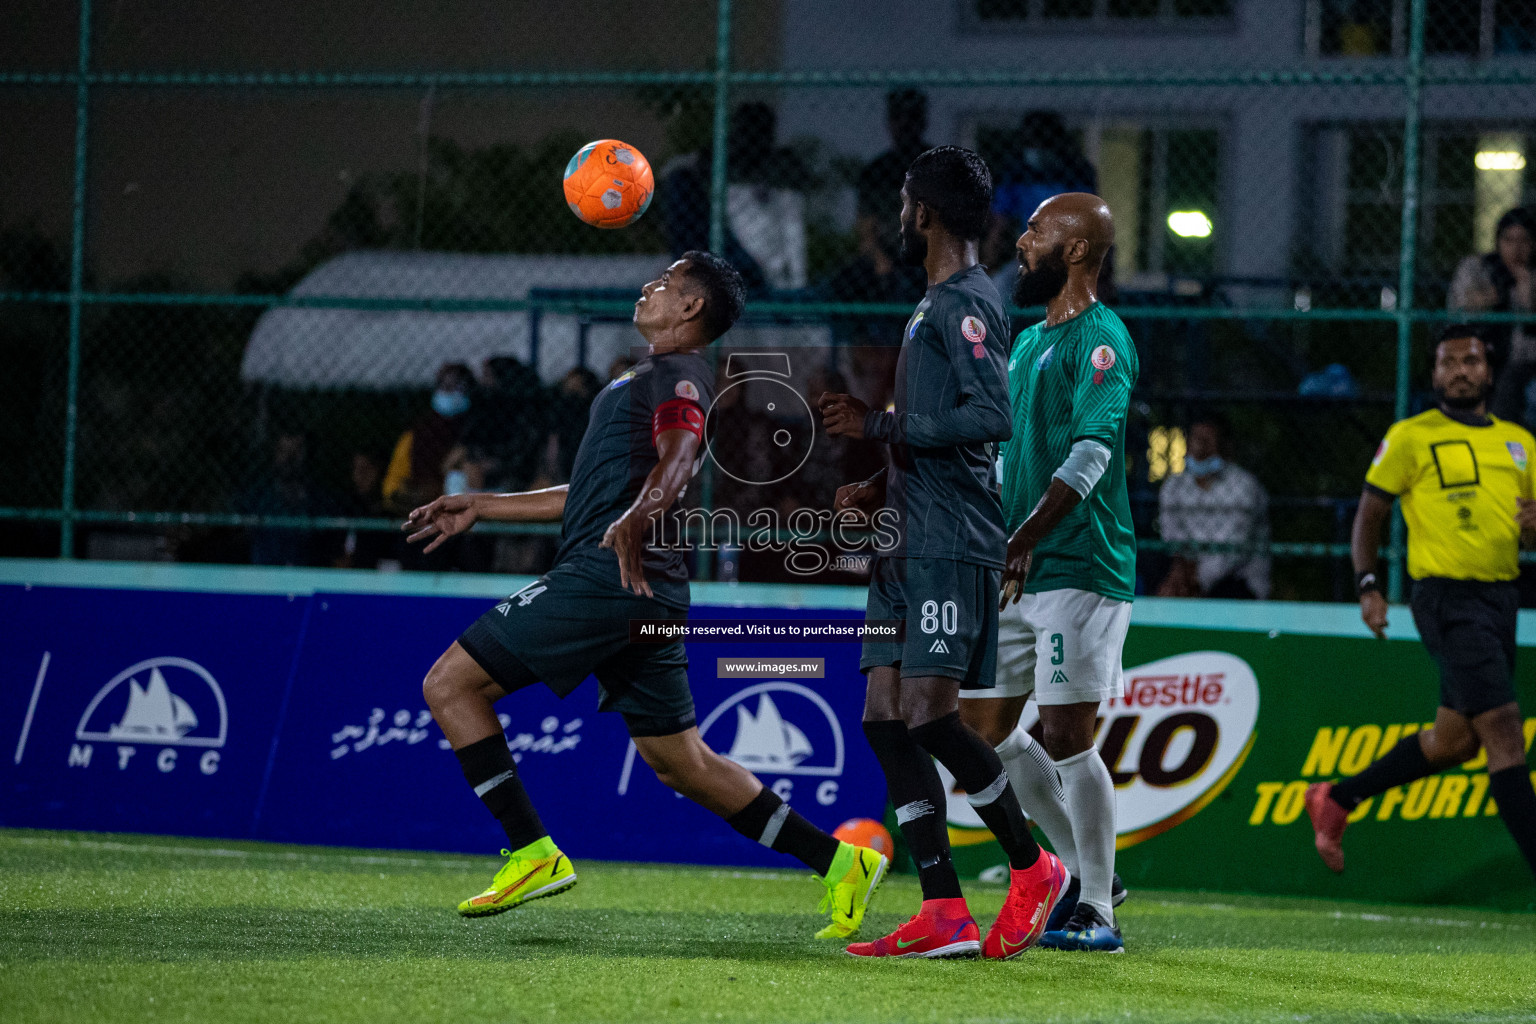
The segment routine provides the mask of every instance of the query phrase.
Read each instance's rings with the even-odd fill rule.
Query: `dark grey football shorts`
[[[687,676],[687,657],[682,643],[637,644],[630,641],[630,619],[687,619],[686,611],[596,580],[568,566],[559,566],[487,611],[459,637],[459,644],[508,694],[538,681],[563,698],[593,674],[600,684],[599,710],[621,713],[633,736],[661,736],[681,732],[695,725],[695,711]]]
[[[877,556],[872,564],[866,615],[867,620],[905,620],[904,641],[867,641],[863,646],[860,667],[865,673],[876,667],[898,666],[902,677],[938,676],[959,680],[963,689],[989,689],[995,684],[999,611],[1000,569],[942,558],[912,558]]]

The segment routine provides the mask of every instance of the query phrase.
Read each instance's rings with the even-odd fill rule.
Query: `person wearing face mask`
[[[393,513],[403,513],[444,494],[444,465],[449,453],[460,443],[470,408],[473,377],[467,366],[459,363],[442,365],[437,374],[429,408],[399,437],[387,470],[382,490],[386,509]]]
[[[1320,857],[1333,872],[1344,871],[1343,835],[1349,822],[1370,812],[1361,806],[1375,797],[1486,754],[1486,792],[1531,870],[1536,873],[1536,804],[1514,681],[1517,630],[1519,549],[1536,547],[1536,468],[1531,462],[1536,440],[1528,430],[1487,414],[1494,379],[1484,342],[1472,325],[1452,325],[1435,342],[1432,383],[1438,407],[1391,425],[1370,464],[1353,528],[1351,547],[1363,623],[1381,640],[1387,636],[1388,607],[1378,573],[1380,544],[1396,498],[1408,527],[1408,573],[1414,582],[1410,608],[1421,640],[1440,672],[1439,705],[1432,726],[1405,737],[1360,773],[1338,782],[1319,782],[1307,788],[1305,800]]]
[[[1173,556],[1171,568],[1158,590],[1158,596],[1266,599],[1270,591],[1270,559],[1262,548],[1270,539],[1267,493],[1253,474],[1228,460],[1222,455],[1228,435],[1224,423],[1209,415],[1193,422],[1187,431],[1185,470],[1166,479],[1159,494],[1161,539],[1172,544],[1244,545],[1246,550],[1193,550]]]

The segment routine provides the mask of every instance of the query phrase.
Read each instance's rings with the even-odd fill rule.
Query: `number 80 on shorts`
[[[958,608],[955,601],[944,601],[941,606],[938,601],[928,600],[921,607],[920,629],[925,634],[936,634],[941,628],[945,634],[954,635],[958,632]]]

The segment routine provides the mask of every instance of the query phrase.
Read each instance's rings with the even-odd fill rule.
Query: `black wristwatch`
[[[1357,597],[1362,597],[1367,591],[1373,591],[1379,594],[1384,591],[1375,571],[1367,571],[1357,574]]]

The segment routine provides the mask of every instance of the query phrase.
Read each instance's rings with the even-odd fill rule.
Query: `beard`
[[[1064,259],[1064,245],[1039,259],[1035,270],[1030,270],[1022,263],[1012,294],[1013,305],[1021,307],[1032,307],[1044,305],[1059,294],[1067,282],[1069,274],[1068,267]]]
[[[1477,389],[1473,394],[1452,396],[1443,389],[1436,389],[1435,393],[1439,403],[1449,408],[1461,411],[1468,411],[1476,408],[1486,402],[1492,390],[1491,384],[1485,383],[1482,387]]]
[[[917,231],[915,223],[909,223],[903,219],[900,226],[898,254],[898,261],[905,266],[920,266],[924,264],[928,249],[926,237]]]

